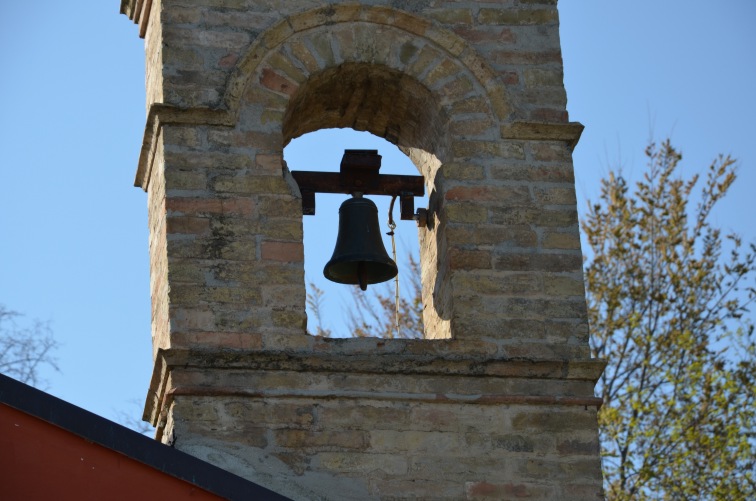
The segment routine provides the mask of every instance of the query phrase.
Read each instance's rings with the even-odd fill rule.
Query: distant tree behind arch
[[[652,143],[647,149],[648,168],[642,180],[632,188],[621,173],[612,173],[602,181],[601,195],[581,224],[593,255],[585,266],[592,352],[609,363],[596,389],[604,401],[599,416],[606,494],[610,500],[649,499],[756,499],[756,351],[750,307],[756,298],[756,248],[744,246],[737,234],[726,235],[712,223],[712,211],[735,181],[735,160],[722,156],[712,163],[703,182],[696,176],[684,180],[677,171],[682,156],[667,140],[659,145]]]
[[[21,314],[7,308],[0,303],[0,372],[8,376],[33,386],[44,386],[46,382],[40,375],[40,370],[44,365],[58,371],[57,361],[54,356],[54,351],[59,346],[54,338],[49,324],[35,319],[31,322],[20,323]]]

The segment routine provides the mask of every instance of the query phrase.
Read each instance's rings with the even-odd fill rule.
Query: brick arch
[[[229,97],[239,92],[238,100],[229,102],[228,109],[237,119],[237,127],[266,135],[282,146],[302,134],[324,128],[345,127],[368,131],[399,145],[426,178],[434,224],[420,234],[425,332],[426,338],[451,338],[452,294],[447,263],[446,227],[440,220],[447,186],[441,173],[443,165],[467,154],[459,141],[498,141],[500,124],[509,117],[509,106],[502,86],[488,72],[488,67],[455,35],[440,31],[427,21],[391,9],[343,7],[307,13],[309,24],[300,26],[297,16],[261,35],[260,47],[254,48],[243,58],[229,84]],[[471,71],[470,62],[478,71]]]
[[[404,150],[419,149],[441,156],[446,147],[449,118],[443,109],[435,102],[434,95],[415,79],[385,66],[366,63],[345,63],[314,74],[292,97],[284,114],[282,128],[284,143],[307,133],[326,128],[349,128],[370,132],[395,144]]]
[[[235,115],[239,113],[246,88],[253,82],[266,78],[264,64],[278,63],[280,70],[268,78],[272,80],[279,79],[289,88],[282,91],[288,93],[300,85],[316,72],[345,63],[369,63],[385,65],[415,78],[439,96],[442,104],[449,105],[467,90],[472,90],[484,99],[493,119],[500,124],[511,122],[515,116],[505,87],[495,72],[464,39],[424,18],[394,8],[347,4],[324,7],[300,13],[283,20],[260,34],[238,62],[228,81],[223,101],[225,108]],[[449,73],[455,71],[459,83],[451,83]],[[329,38],[334,42],[329,53],[328,43],[322,39]]]
[[[263,32],[240,60],[228,81],[224,100],[227,117],[239,131],[267,138],[257,149],[258,155],[264,148],[281,159],[283,146],[300,135],[323,128],[344,127],[369,131],[398,145],[410,158],[426,179],[433,221],[420,235],[425,334],[427,338],[447,339],[452,337],[452,320],[454,314],[452,273],[449,269],[449,248],[447,232],[450,210],[465,209],[457,200],[447,200],[446,193],[461,170],[452,168],[469,162],[470,158],[498,151],[501,126],[512,121],[514,113],[505,87],[487,63],[461,38],[428,20],[391,8],[341,4],[294,15]]]
[[[437,180],[449,146],[449,110],[439,104],[435,95],[417,79],[382,64],[346,62],[315,73],[303,84],[289,87],[285,79],[271,77],[264,65],[260,74],[263,85],[253,86],[248,96],[257,99],[263,98],[262,93],[292,93],[282,116],[281,131],[282,144],[307,133],[326,128],[348,128],[370,132],[395,144],[406,154],[425,178],[431,206],[437,204],[444,187]],[[443,230],[434,224],[419,232],[424,326],[424,338],[447,339],[452,336],[448,317],[450,293],[442,262],[446,260]],[[496,128],[492,127],[491,133],[496,133]]]

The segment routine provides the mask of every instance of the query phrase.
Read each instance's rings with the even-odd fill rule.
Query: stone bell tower
[[[135,183],[148,193],[154,370],[145,410],[160,440],[295,499],[579,499],[602,498],[594,387],[604,364],[590,358],[571,152],[583,128],[567,118],[556,0],[467,1],[453,0],[121,0],[121,11],[137,23],[146,47],[147,122]],[[337,126],[367,131],[395,143],[415,163],[430,196],[428,226],[419,229],[425,333],[423,340],[323,339],[306,334],[302,191],[282,160],[283,146],[304,133]]]

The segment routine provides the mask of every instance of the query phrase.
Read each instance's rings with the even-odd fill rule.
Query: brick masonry
[[[563,83],[556,0],[475,1],[449,0],[335,2],[307,0],[122,0],[121,10],[137,23],[146,45],[147,123],[135,182],[147,192],[149,208],[153,345],[156,365],[144,415],[158,427],[157,438],[297,499],[414,499],[601,498],[601,477],[593,386],[604,365],[590,358],[571,152],[583,127],[568,121]],[[425,340],[323,339],[307,336],[300,191],[283,162],[283,147],[296,136],[327,127],[348,127],[371,132],[400,146],[425,178],[430,196],[431,223],[420,231]]]

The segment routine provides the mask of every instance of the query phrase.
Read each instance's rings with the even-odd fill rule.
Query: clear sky
[[[143,43],[134,25],[118,12],[118,0],[29,0],[0,2],[0,138],[0,303],[31,318],[48,319],[61,346],[57,353],[61,373],[46,372],[50,393],[111,419],[126,411],[136,414],[146,392],[151,372],[150,315],[146,196],[133,182],[145,120]],[[637,177],[644,164],[643,150],[652,133],[659,138],[670,136],[683,153],[686,174],[702,171],[720,153],[729,153],[740,160],[740,177],[715,216],[722,227],[740,232],[747,241],[755,241],[753,193],[756,186],[756,92],[756,2],[745,0],[710,2],[687,0],[636,0],[632,1],[560,0],[562,44],[570,118],[587,126],[574,155],[580,209],[597,196],[599,178],[620,164],[626,174]],[[357,135],[324,134],[295,141],[285,152],[292,169],[336,169],[344,148],[378,148],[386,165],[408,174],[410,169],[390,144]],[[332,250],[337,198],[330,209],[318,196],[318,214],[330,217],[330,224],[305,220],[307,278],[318,278]],[[414,240],[413,223],[400,222],[400,249]],[[336,311],[350,298],[342,290],[331,294]]]

